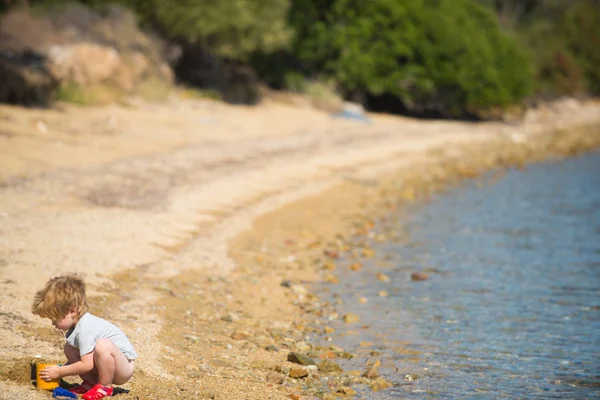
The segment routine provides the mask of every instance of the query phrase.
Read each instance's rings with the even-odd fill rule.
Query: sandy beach
[[[298,399],[352,397],[352,385],[372,386],[375,380],[361,377],[362,371],[327,372],[327,368],[307,369],[287,360],[291,351],[312,355],[321,361],[344,357],[344,348],[315,348],[305,340],[306,333],[325,330],[312,324],[320,300],[310,293],[310,283],[320,280],[336,281],[335,262],[340,253],[355,253],[358,261],[369,253],[347,247],[347,238],[367,233],[376,218],[409,202],[424,199],[447,185],[492,169],[519,166],[548,158],[569,156],[600,146],[600,103],[567,100],[529,111],[520,123],[427,121],[384,115],[368,115],[369,122],[337,118],[311,108],[268,102],[257,107],[232,106],[213,101],[172,99],[166,104],[131,102],[125,105],[81,108],[64,105],[50,111],[0,106],[0,399],[50,399],[50,394],[31,386],[29,365],[32,360],[62,361],[62,333],[29,312],[33,294],[52,276],[75,271],[87,280],[92,312],[115,323],[129,336],[140,356],[134,378],[124,387],[118,399]],[[309,375],[293,378],[300,368]]]

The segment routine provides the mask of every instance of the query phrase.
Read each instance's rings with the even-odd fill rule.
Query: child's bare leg
[[[96,344],[94,352],[94,361],[95,367],[98,373],[98,382],[102,385],[111,387],[113,383],[118,385],[126,383],[131,377],[134,371],[134,362],[128,360],[116,345],[108,339],[100,339]]]
[[[66,343],[64,347],[64,353],[67,358],[69,364],[71,364],[80,361],[80,355],[78,349]],[[98,376],[92,371],[85,374],[80,375],[80,378],[84,381],[91,383],[92,387],[98,380]]]

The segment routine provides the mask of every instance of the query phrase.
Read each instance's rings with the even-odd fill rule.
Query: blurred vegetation
[[[600,0],[479,0],[495,11],[501,24],[507,30],[516,34],[523,48],[527,51],[534,65],[534,93],[540,99],[550,99],[561,95],[582,96],[600,96]]]
[[[106,105],[111,103],[120,101],[123,97],[123,92],[114,86],[104,84],[85,87],[80,86],[74,83],[65,83],[60,85],[56,93],[55,100],[78,105]]]
[[[367,106],[420,115],[455,117],[486,115],[487,111],[522,104],[525,100],[550,99],[565,95],[585,96],[600,95],[600,0],[231,0],[112,0],[135,11],[140,23],[181,46],[184,52],[202,52],[202,58],[184,57],[187,61],[212,59],[211,68],[227,65],[251,67],[258,75],[259,80],[274,88],[310,94],[313,98],[340,95],[347,99],[363,102]],[[18,4],[35,5],[66,2],[64,0],[0,0],[0,12]],[[78,2],[95,7],[108,3],[103,0],[82,0]],[[79,98],[71,89],[62,95]]]
[[[414,0],[406,3],[393,0],[336,0],[328,7],[314,7],[313,3],[297,1],[292,9],[291,20],[297,31],[293,50],[311,71],[323,71],[335,79],[345,94],[360,98],[365,94],[373,96],[387,95],[397,97],[409,112],[435,111],[441,115],[458,116],[495,106],[505,106],[521,99],[529,93],[532,82],[528,61],[514,39],[503,33],[490,10],[470,0]]]

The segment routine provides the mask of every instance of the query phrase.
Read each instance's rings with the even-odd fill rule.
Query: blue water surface
[[[362,322],[353,328],[331,320],[337,331],[332,337],[333,342],[355,351],[359,356],[345,363],[344,368],[360,369],[369,361],[381,359],[383,376],[394,383],[393,387],[376,393],[364,392],[362,398],[516,398],[539,399],[566,398],[600,398],[600,152],[565,160],[539,164],[508,172],[499,178],[472,181],[436,196],[428,203],[413,207],[380,223],[377,232],[399,231],[399,240],[371,241],[377,255],[362,271],[343,273],[340,284],[331,288],[330,298],[341,300],[340,312],[350,311],[360,315]],[[410,274],[415,271],[427,271],[431,278],[422,282],[410,281]],[[375,276],[384,272],[390,279],[385,282]],[[389,295],[381,298],[381,290]],[[368,303],[358,301],[362,296]]]

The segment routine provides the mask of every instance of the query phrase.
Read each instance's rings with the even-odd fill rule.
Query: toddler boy
[[[80,277],[73,275],[51,278],[42,289],[35,294],[31,312],[42,317],[51,319],[53,326],[66,332],[64,352],[68,360],[67,364],[50,366],[40,372],[41,378],[45,380],[57,379],[62,377],[79,375],[84,382],[69,390],[74,393],[83,395],[83,400],[97,400],[113,394],[112,384],[125,384],[133,375],[137,353],[124,333],[113,324],[88,312],[85,283]]]

